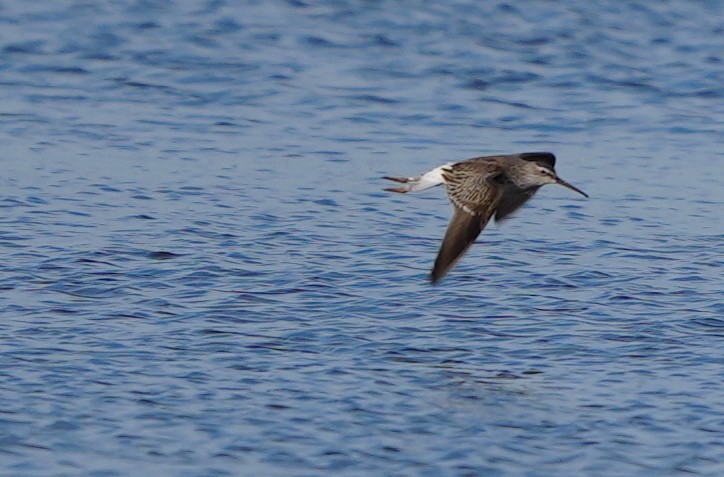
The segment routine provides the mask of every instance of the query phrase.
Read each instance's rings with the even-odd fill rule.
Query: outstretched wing
[[[490,217],[471,214],[455,206],[454,214],[450,222],[433,267],[431,274],[431,280],[433,284],[437,282],[445,276],[473,243],[488,222]]]
[[[536,187],[525,190],[513,187],[504,188],[504,190],[498,203],[495,213],[495,221],[498,222],[505,219],[528,201],[535,193],[540,188]]]
[[[518,155],[519,158],[527,161],[531,161],[546,165],[549,169],[554,170],[556,160],[555,155],[549,152],[528,152],[526,153],[522,153]]]
[[[500,166],[495,161],[481,160],[472,160],[456,164],[444,170],[443,174],[448,190],[449,197],[454,206],[454,214],[451,220],[442,243],[431,274],[431,281],[435,283],[445,276],[473,243],[489,221],[496,209],[502,193],[502,187],[496,180],[502,172]]]

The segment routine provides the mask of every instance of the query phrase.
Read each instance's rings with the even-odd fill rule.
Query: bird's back
[[[486,156],[467,160],[454,164],[443,172],[449,198],[454,205],[473,215],[489,215],[492,211],[498,198],[502,192],[502,184],[497,180],[505,171],[505,156]]]
[[[449,198],[454,205],[470,214],[482,216],[488,218],[494,215],[496,222],[505,219],[527,202],[540,187],[532,187],[522,188],[517,185],[516,176],[533,162],[552,167],[555,162],[555,157],[549,153],[526,153],[522,154],[486,156],[474,158],[454,164],[444,171],[443,176],[447,185]]]

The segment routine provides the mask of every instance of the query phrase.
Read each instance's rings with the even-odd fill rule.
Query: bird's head
[[[550,161],[540,161],[532,160],[525,163],[523,171],[520,177],[520,185],[524,187],[537,187],[549,184],[558,184],[570,189],[588,198],[586,193],[557,176],[553,166]]]

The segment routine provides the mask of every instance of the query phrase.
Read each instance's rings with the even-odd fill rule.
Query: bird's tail
[[[410,177],[405,178],[384,176],[384,179],[389,180],[406,185],[402,187],[386,188],[384,190],[391,192],[402,193],[414,192],[431,188],[446,183],[442,173],[450,164],[438,167],[420,176]]]

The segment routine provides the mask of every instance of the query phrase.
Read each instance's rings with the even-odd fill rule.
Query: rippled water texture
[[[0,1],[0,247],[0,475],[5,476],[318,476],[611,476],[724,475],[724,216],[724,8],[719,1],[614,2],[176,1]],[[442,189],[407,196],[384,193],[382,175],[414,175],[441,164],[479,154],[554,150],[560,175],[592,196],[587,200],[562,187],[548,186],[510,222],[489,228],[441,286],[431,287],[426,279],[451,211]]]

